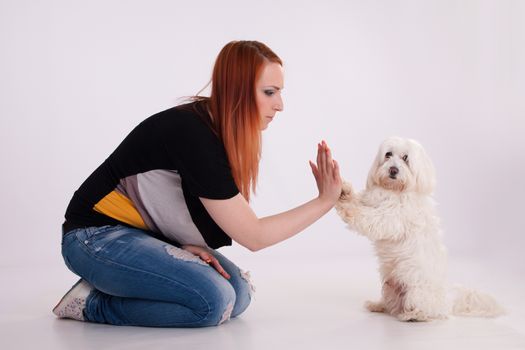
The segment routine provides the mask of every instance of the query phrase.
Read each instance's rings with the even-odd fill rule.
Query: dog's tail
[[[491,295],[460,286],[456,286],[452,289],[455,295],[452,304],[452,314],[459,316],[486,317],[496,317],[504,314],[505,310],[501,307]]]

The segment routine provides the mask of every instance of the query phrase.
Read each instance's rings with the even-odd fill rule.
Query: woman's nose
[[[280,112],[283,111],[284,105],[283,107],[283,102],[281,97],[280,96],[278,102],[276,105],[275,104],[273,109]]]

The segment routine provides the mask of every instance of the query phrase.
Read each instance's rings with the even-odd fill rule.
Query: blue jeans
[[[251,300],[251,286],[246,275],[233,263],[215,250],[210,250],[231,277],[228,281],[214,269],[195,255],[153,237],[141,230],[118,225],[75,229],[65,234],[62,241],[62,254],[69,269],[80,276],[95,288],[87,298],[84,316],[87,321],[117,325],[127,325],[161,327],[200,327],[217,325],[242,313],[248,306]]]

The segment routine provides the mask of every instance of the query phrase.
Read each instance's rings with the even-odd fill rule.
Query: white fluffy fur
[[[341,197],[336,206],[337,212],[350,228],[367,237],[373,242],[379,260],[382,289],[382,299],[378,302],[367,302],[366,306],[370,311],[388,313],[403,321],[426,321],[434,319],[443,319],[452,314],[466,316],[497,316],[503,312],[492,297],[472,290],[458,289],[454,300],[449,302],[449,290],[446,274],[447,255],[445,247],[442,242],[439,221],[432,196],[435,184],[434,166],[420,144],[413,140],[396,137],[390,137],[382,143],[368,175],[366,190],[356,194],[348,183],[344,184]]]

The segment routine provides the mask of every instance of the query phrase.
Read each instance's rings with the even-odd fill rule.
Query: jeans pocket
[[[82,232],[78,232],[76,236],[78,240],[83,242],[87,245],[91,244],[98,239],[104,236],[104,234],[117,230],[121,229],[123,227],[120,225],[104,225],[106,226],[94,227],[87,227],[82,230]]]
[[[82,237],[77,237],[88,249],[95,252],[99,252],[108,244],[120,235],[125,234],[125,230],[127,227],[120,225],[106,225],[108,226],[96,227],[90,227],[86,229]],[[119,235],[118,231],[122,231]]]

